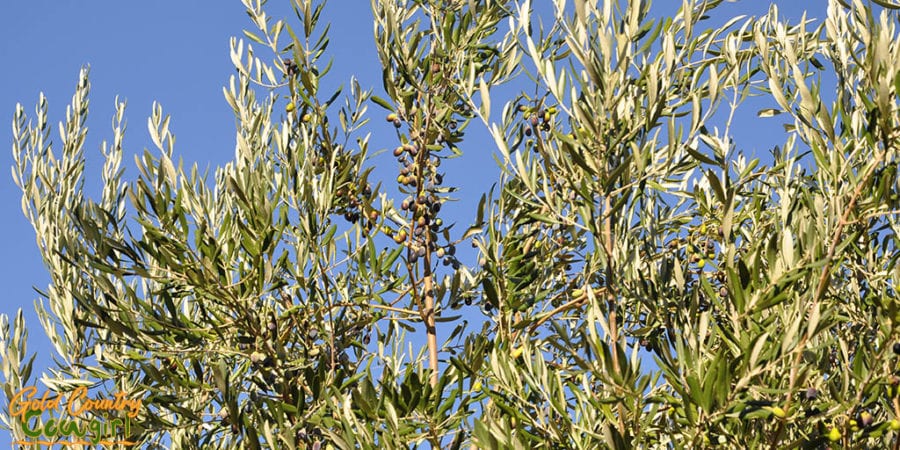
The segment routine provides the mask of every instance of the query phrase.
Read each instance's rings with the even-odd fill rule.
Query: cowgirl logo
[[[9,412],[21,431],[28,439],[15,441],[13,445],[62,445],[66,446],[85,445],[135,445],[130,441],[116,438],[130,435],[131,422],[138,414],[142,406],[142,398],[130,398],[123,392],[117,392],[110,398],[90,397],[87,387],[79,387],[69,394],[62,394],[47,390],[40,397],[36,387],[30,386],[22,389],[13,395],[9,403]]]

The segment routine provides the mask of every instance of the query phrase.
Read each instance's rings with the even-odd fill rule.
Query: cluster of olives
[[[286,76],[291,77],[291,78],[296,77],[299,73],[299,68],[293,60],[288,58],[283,61]]]
[[[393,154],[401,165],[397,181],[400,185],[412,187],[418,187],[418,181],[417,173],[419,168],[416,160],[419,153],[418,146],[411,144],[404,144],[394,149]],[[436,169],[440,164],[440,158],[431,158],[426,164],[426,173],[434,173]],[[435,174],[432,178],[433,185],[438,185],[442,182],[442,178],[439,174]]]
[[[362,218],[365,222],[366,226],[369,230],[377,223],[380,213],[376,210],[368,206],[372,198],[372,187],[368,184],[362,187],[355,184],[351,183],[339,188],[336,192],[336,209],[338,213],[343,215],[344,219],[348,222],[356,224]]]
[[[690,262],[695,268],[694,273],[699,275],[704,273],[707,262],[716,258],[716,238],[705,223],[699,226],[686,239],[674,238],[667,243],[667,248],[671,253],[679,252],[683,249]],[[714,272],[707,272],[718,287],[717,292],[719,297],[723,299],[728,297],[729,293],[726,273],[720,269]],[[699,306],[701,312],[709,309],[709,303],[701,293]],[[723,237],[723,232],[720,226],[717,231],[719,239]]]
[[[524,134],[529,137],[539,131],[550,131],[551,129],[553,116],[558,112],[557,108],[553,106],[546,108],[538,108],[534,107],[530,108],[525,105],[518,105],[518,111],[524,115],[526,122],[524,126]]]
[[[696,231],[689,236],[686,241],[676,238],[673,239],[666,245],[670,251],[678,251],[683,245],[690,259],[690,262],[696,265],[697,269],[703,269],[707,261],[716,258],[715,240],[710,234],[707,225],[704,223],[699,226]],[[720,226],[719,233],[719,237],[722,237],[722,231]]]
[[[450,308],[455,310],[461,308],[463,304],[470,307],[475,299],[475,296],[471,295],[462,295],[458,297],[453,299],[449,304]],[[485,299],[483,303],[482,302],[482,307],[485,314],[490,314],[495,306],[489,300]]]
[[[412,264],[430,252],[443,259],[443,265],[451,265],[457,270],[461,265],[455,257],[454,245],[437,246],[437,234],[443,226],[443,220],[437,216],[442,206],[442,199],[438,196],[439,188],[443,182],[443,175],[437,171],[441,164],[440,157],[431,157],[427,151],[415,142],[424,140],[417,131],[411,130],[409,137],[410,141],[404,143],[393,150],[393,154],[397,159],[399,166],[397,181],[400,186],[411,188],[412,193],[400,203],[401,210],[412,215],[412,220],[409,225],[396,231],[386,227],[382,230],[387,234],[392,235],[394,242],[409,247],[409,260]],[[399,115],[392,113],[385,118],[397,128],[401,125]],[[439,134],[435,137],[436,143],[443,143],[443,137]],[[447,128],[454,129],[456,123],[451,123]]]
[[[441,207],[440,199],[433,193],[429,195],[421,194],[416,197],[410,195],[402,201],[400,206],[402,210],[413,214],[413,219],[408,228],[402,228],[398,231],[393,233],[393,239],[398,244],[408,245],[411,251],[410,262],[414,263],[420,258],[425,256],[426,252],[432,252],[444,260],[444,265],[453,265],[456,270],[459,266],[459,262],[454,257],[456,250],[452,244],[445,247],[436,245],[437,233],[443,225],[443,220],[436,216]]]
[[[402,125],[402,123],[398,114],[394,113],[391,113],[386,116],[386,121],[391,123],[395,126],[394,127],[399,129]]]

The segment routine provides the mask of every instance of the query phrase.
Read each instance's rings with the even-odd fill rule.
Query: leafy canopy
[[[380,97],[351,78],[348,93],[319,91],[327,70],[328,26],[320,24],[324,1],[292,0],[295,19],[272,21],[260,1],[243,0],[254,27],[230,45],[237,73],[223,91],[237,123],[235,159],[208,176],[178,160],[167,116],[157,104],[147,124],[154,149],[135,154],[136,179],[123,180],[124,103],[116,103],[112,141],[103,144],[102,193],[98,201],[83,194],[89,72],[83,69],[57,139],[52,136],[43,95],[31,117],[18,105],[13,125],[14,176],[51,280],[36,311],[56,353],[55,366],[39,379],[49,389],[65,393],[85,384],[100,392],[128,392],[145,400],[129,439],[149,448],[405,448],[410,446],[504,448],[814,448],[827,444],[858,448],[900,447],[898,256],[898,178],[900,59],[897,6],[886,1],[830,0],[822,18],[786,23],[773,5],[766,16],[722,18],[718,0],[689,0],[651,16],[649,1],[425,0],[372,0],[375,46],[384,71]],[[501,172],[494,189],[482,195],[470,227],[441,212],[468,175],[441,169],[441,161],[493,146]],[[3,389],[8,398],[33,381],[21,310],[12,325],[1,317]],[[734,138],[735,121],[752,106],[758,117],[744,127],[776,121],[784,126],[781,144],[763,157],[749,156]],[[371,134],[395,140],[396,148],[370,150]],[[395,166],[397,179],[376,179],[372,168]],[[472,142],[470,126],[486,129],[492,142]],[[16,438],[24,438],[20,424],[7,414],[1,417]],[[386,109],[386,121],[369,121],[371,105]]]

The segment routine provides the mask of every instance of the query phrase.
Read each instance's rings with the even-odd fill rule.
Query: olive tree
[[[319,23],[326,2],[291,0],[296,20],[271,20],[260,1],[243,0],[254,27],[232,41],[231,54],[237,72],[223,92],[237,122],[235,159],[208,176],[178,159],[167,115],[156,105],[147,125],[154,148],[135,155],[136,180],[123,180],[124,103],[116,103],[112,143],[104,143],[101,199],[85,196],[84,146],[90,82],[84,69],[54,146],[44,97],[30,119],[19,105],[14,121],[14,175],[51,279],[36,310],[58,357],[40,382],[60,393],[88,384],[98,391],[132,393],[145,401],[129,440],[150,448],[411,448],[553,448],[856,447],[900,448],[900,310],[893,287],[897,280],[900,53],[897,6],[884,1],[830,0],[819,18],[787,22],[773,5],[764,17],[722,17],[719,0],[690,0],[651,15],[650,1],[372,0],[374,40],[384,75],[379,95],[351,79],[349,92],[319,92],[320,81],[328,75],[328,28]],[[465,156],[468,149],[494,148],[500,174],[493,190],[483,193],[470,225],[441,211],[467,177],[441,168],[442,160]],[[5,394],[9,397],[32,379],[21,311],[11,331],[6,316],[0,323]],[[735,137],[735,123],[750,107],[757,121],[781,121],[785,132],[769,155],[750,155]],[[397,179],[377,179],[372,168],[396,165]],[[369,148],[372,133],[395,142],[389,149]],[[465,132],[480,126],[491,138],[477,143]],[[4,423],[20,438],[21,427],[6,413]],[[386,110],[372,122],[370,107]]]

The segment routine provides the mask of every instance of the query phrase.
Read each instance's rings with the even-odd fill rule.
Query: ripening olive
[[[818,397],[818,392],[816,388],[812,387],[811,387],[806,390],[805,395],[805,399],[808,400],[814,400]]]
[[[259,351],[255,351],[251,353],[250,358],[251,362],[255,363],[259,363],[266,359],[266,355]]]
[[[872,415],[872,414],[867,411],[864,411],[860,413],[859,419],[859,423],[864,427],[868,427],[872,424],[874,419]]]

